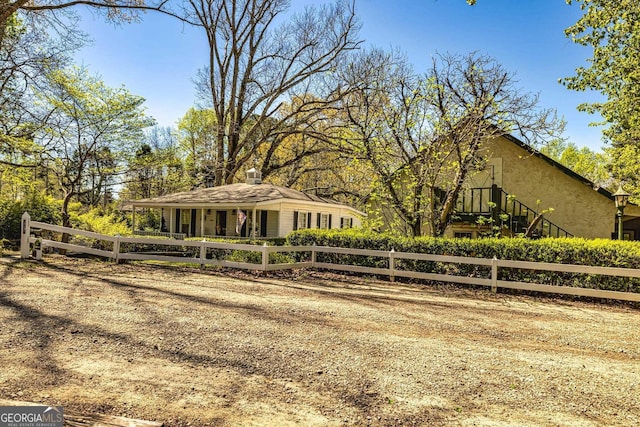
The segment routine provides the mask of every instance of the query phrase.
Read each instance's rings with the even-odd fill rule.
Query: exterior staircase
[[[494,184],[492,187],[482,188],[472,188],[464,190],[460,195],[456,207],[456,215],[466,221],[476,221],[480,217],[493,220],[493,224],[500,225],[502,230],[507,229],[514,235],[525,233],[530,224],[538,217],[539,212],[522,203]],[[574,237],[567,230],[548,220],[543,215],[533,230],[532,237]]]

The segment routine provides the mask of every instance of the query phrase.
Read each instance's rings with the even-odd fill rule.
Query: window
[[[323,229],[328,229],[329,227],[329,215],[327,214],[318,214],[320,218],[318,228]]]
[[[298,229],[304,229],[308,228],[307,217],[307,212],[299,212],[298,219]]]
[[[191,210],[186,209],[182,209],[181,212],[181,223],[184,224],[190,224]]]
[[[294,230],[310,228],[311,222],[311,212],[299,211],[294,211]]]
[[[473,233],[471,232],[454,232],[454,237],[457,238],[473,238]]]
[[[341,220],[341,228],[352,228],[352,223],[353,219],[349,217],[342,217]]]

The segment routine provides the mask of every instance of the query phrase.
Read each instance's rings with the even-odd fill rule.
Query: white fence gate
[[[514,281],[499,280],[499,268],[510,268],[636,278],[640,278],[640,270],[636,269],[519,261],[412,253],[389,251],[313,246],[273,246],[201,241],[190,241],[148,238],[109,236],[81,230],[68,228],[30,220],[29,214],[25,213],[22,218],[21,243],[21,258],[28,258],[34,252],[37,259],[42,259],[42,248],[49,247],[110,258],[116,261],[125,260],[150,260],[208,265],[262,271],[269,271],[302,268],[316,268],[388,276],[392,282],[397,277],[401,277],[490,287],[493,292],[501,288],[640,302],[640,293],[543,284]],[[404,269],[397,269],[396,261],[402,259],[445,263],[478,265],[490,267],[491,273],[488,278],[421,272]],[[31,234],[31,229],[36,229],[87,237],[112,244],[112,250],[106,250],[41,238],[37,238]],[[195,248],[194,257],[120,251],[123,243],[188,247]],[[318,253],[324,253],[373,257],[388,260],[386,268],[344,264],[317,261]],[[223,259],[210,259],[206,257],[208,249],[217,249],[238,251],[255,252],[260,254],[261,263],[241,262]],[[270,254],[281,253],[288,254],[301,252],[310,254],[307,261],[279,263],[270,263]]]

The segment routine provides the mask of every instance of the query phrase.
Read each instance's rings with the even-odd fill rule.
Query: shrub
[[[129,224],[126,220],[119,217],[114,213],[105,213],[101,208],[93,208],[87,212],[80,214],[73,218],[74,228],[78,228],[84,230],[112,236],[118,234],[123,235],[130,234],[131,229]]]
[[[35,193],[27,196],[24,200],[14,201],[8,200],[0,201],[0,239],[6,239],[7,247],[17,248],[19,244],[22,214],[26,211],[30,214],[32,221],[38,221],[53,224],[61,224],[60,206],[60,202],[52,197]]]
[[[287,236],[290,245],[312,245],[381,250],[388,251],[392,248],[396,251],[483,258],[496,258],[506,260],[528,261],[640,269],[640,243],[599,239],[591,240],[576,238],[552,238],[533,240],[521,238],[453,239],[424,237],[412,239],[355,230],[321,230],[314,229],[296,231]],[[634,292],[640,292],[640,279],[598,275],[509,268],[500,268],[498,277],[502,280],[528,282],[555,285]],[[490,267],[482,266],[411,260],[396,260],[396,269],[410,269],[415,271],[481,277],[490,277]],[[341,256],[337,254],[317,254],[318,261],[387,268],[387,258],[355,256]]]

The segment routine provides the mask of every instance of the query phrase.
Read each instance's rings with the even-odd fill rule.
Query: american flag
[[[236,230],[236,234],[240,234],[243,225],[246,219],[246,215],[242,210],[238,209],[237,210],[237,215]]]

